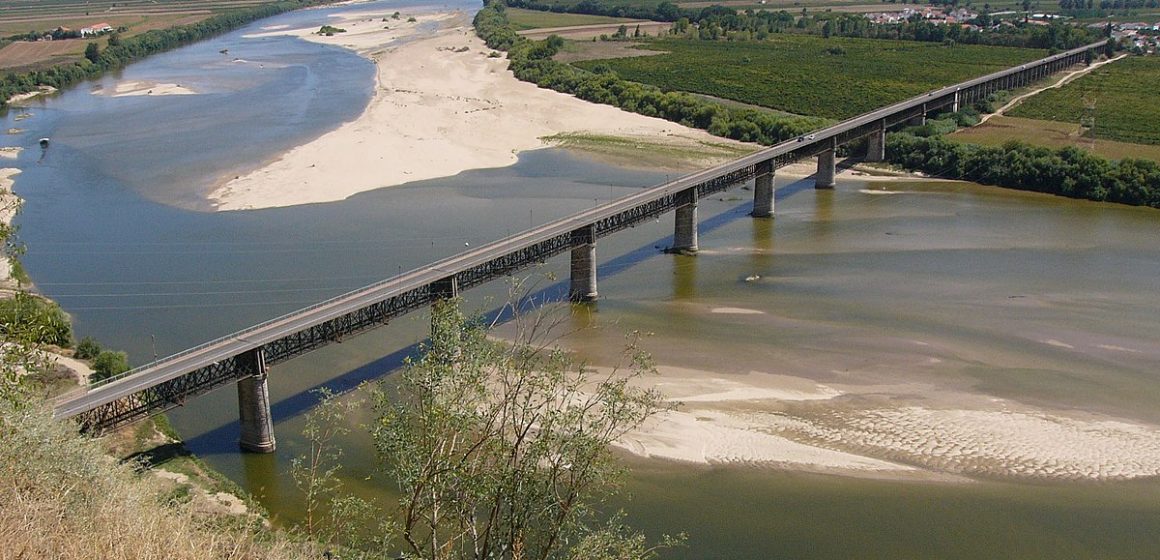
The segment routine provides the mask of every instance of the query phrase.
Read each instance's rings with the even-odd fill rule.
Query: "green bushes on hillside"
[[[72,345],[72,331],[69,316],[55,303],[26,292],[17,292],[12,298],[0,299],[0,334],[6,339],[15,338],[35,344],[55,345],[61,347],[68,347]]]

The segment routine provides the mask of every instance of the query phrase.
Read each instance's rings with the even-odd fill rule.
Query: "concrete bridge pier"
[[[880,162],[885,160],[885,137],[886,133],[884,125],[881,129],[871,134],[867,139],[867,149],[864,161],[869,162]]]
[[[773,216],[775,203],[774,182],[774,171],[772,165],[772,161],[766,161],[757,164],[757,175],[755,179],[753,209],[751,216],[758,218],[768,218]]]
[[[698,252],[698,233],[697,229],[698,215],[698,206],[695,200],[677,208],[675,212],[675,220],[674,243],[669,252],[684,254],[692,254]]]
[[[255,453],[272,453],[276,448],[276,443],[274,438],[268,386],[268,375],[263,352],[259,347],[238,358],[252,362],[252,375],[239,379],[237,385],[240,422],[240,431],[239,446],[243,451]]]
[[[835,150],[832,148],[819,154],[817,164],[817,172],[815,176],[815,189],[831,189],[835,186],[836,165]]]
[[[571,250],[571,259],[569,299],[573,302],[579,303],[595,301],[598,297],[597,284],[596,249],[594,232],[592,226],[572,232],[573,238],[582,241],[582,245],[575,247]]]

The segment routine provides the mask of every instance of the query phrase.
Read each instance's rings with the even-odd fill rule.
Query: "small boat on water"
[[[44,137],[39,139],[39,144],[41,148],[46,148],[48,147],[50,143],[50,139],[48,137]]]

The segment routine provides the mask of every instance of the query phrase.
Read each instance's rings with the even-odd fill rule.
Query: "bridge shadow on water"
[[[365,382],[380,379],[402,366],[408,357],[416,356],[419,350],[419,343],[415,343],[275,403],[271,403],[271,413],[276,424],[307,412],[319,403],[319,390],[324,389],[336,394],[350,391]],[[196,436],[186,439],[185,444],[189,451],[198,456],[238,453],[239,422],[235,420]],[[674,236],[668,235],[598,265],[597,278],[611,277],[649,259],[663,255],[662,250],[672,245]],[[529,310],[542,305],[564,301],[568,296],[569,280],[561,280],[523,297],[519,303],[520,310]],[[699,222],[698,231],[702,234],[714,231],[741,218],[749,217],[753,201],[748,200],[725,211]],[[814,178],[808,177],[775,189],[775,200],[779,201],[805,190],[813,190]],[[511,319],[514,311],[510,305],[484,313],[483,318],[490,324],[501,324]],[[845,167],[853,163],[844,162]]]

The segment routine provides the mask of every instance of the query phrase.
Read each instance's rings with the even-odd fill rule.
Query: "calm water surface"
[[[601,295],[594,317],[606,330],[587,331],[568,343],[597,364],[610,362],[626,330],[653,331],[646,344],[660,362],[722,373],[769,371],[844,383],[894,380],[973,390],[1044,407],[1096,411],[1136,421],[1160,424],[1160,221],[1155,211],[1079,202],[963,184],[905,183],[886,187],[845,180],[832,192],[815,192],[810,182],[779,179],[778,218],[769,222],[746,218],[748,191],[738,190],[702,205],[702,254],[692,258],[659,254],[671,230],[671,216],[600,241]],[[16,189],[28,202],[19,223],[29,250],[25,264],[39,288],[74,314],[78,336],[93,335],[142,363],[462,250],[662,181],[667,174],[611,168],[556,149],[525,153],[516,166],[370,192],[336,203],[246,212],[204,213],[203,194],[214,185],[358,115],[369,98],[372,65],[347,52],[286,38],[243,38],[263,26],[324,22],[326,10],[289,15],[137,64],[96,84],[84,85],[29,109],[30,119],[8,114],[3,127],[25,129],[6,140],[24,146]],[[688,531],[691,545],[676,558],[1156,558],[1160,551],[1160,482],[1094,484],[986,482],[953,485],[862,480],[733,466],[699,467],[635,460],[629,514],[650,533]],[[304,391],[321,386],[343,389],[384,375],[426,330],[422,314],[275,368],[271,384],[279,451],[270,457],[237,454],[236,400],[228,388],[196,400],[171,415],[194,451],[253,493],[281,520],[294,520],[298,500],[285,468],[302,449],[302,415],[314,401]],[[110,98],[90,93],[120,79],[180,83],[202,94],[167,98]],[[373,455],[364,436],[345,442],[349,485],[368,496],[388,496],[373,475]],[[916,368],[907,340],[939,345],[957,357],[936,368]],[[505,293],[499,283],[470,293],[470,305],[486,309]],[[713,315],[715,306],[763,310],[763,315]],[[538,271],[564,277],[565,263],[557,258]],[[52,147],[42,155],[34,140],[52,136]]]

